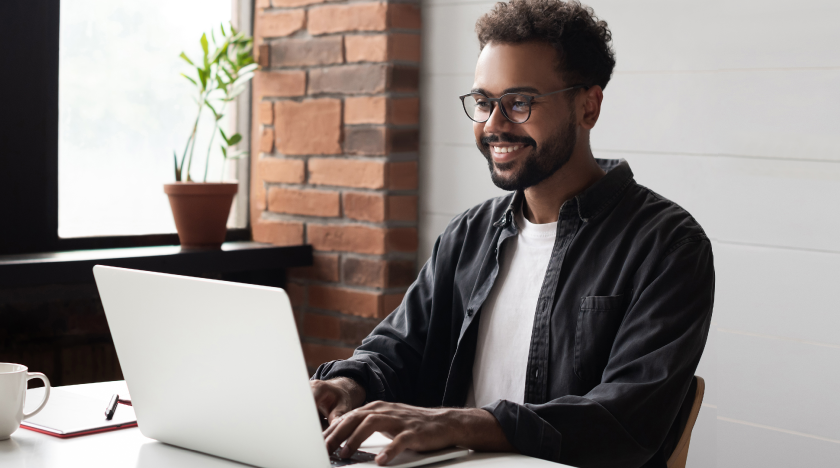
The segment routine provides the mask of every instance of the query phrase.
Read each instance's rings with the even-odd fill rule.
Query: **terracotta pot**
[[[227,229],[226,225],[234,196],[238,188],[238,183],[212,183],[177,182],[164,184],[164,191],[168,196],[182,249],[219,249],[224,241]]]

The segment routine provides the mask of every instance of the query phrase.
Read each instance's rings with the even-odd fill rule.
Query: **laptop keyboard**
[[[375,454],[370,453],[362,451],[358,451],[349,458],[344,459],[340,458],[337,454],[338,450],[330,455],[330,462],[332,467],[338,467],[350,465],[372,461],[375,459]]]

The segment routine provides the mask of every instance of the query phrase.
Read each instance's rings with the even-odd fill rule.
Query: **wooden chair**
[[[690,411],[689,416],[681,435],[673,452],[667,461],[667,468],[685,468],[686,464],[692,430],[696,422],[703,398],[705,387],[705,383],[703,378],[699,376],[695,376],[696,382],[696,390],[693,403]]]

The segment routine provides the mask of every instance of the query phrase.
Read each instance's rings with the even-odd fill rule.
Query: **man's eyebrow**
[[[502,94],[513,93],[527,93],[540,94],[539,90],[533,87],[526,86],[522,87],[518,87],[508,88],[503,91]],[[481,88],[474,88],[469,92],[474,93],[478,93],[490,97],[494,95]]]

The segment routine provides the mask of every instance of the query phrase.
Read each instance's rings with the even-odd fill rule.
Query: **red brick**
[[[382,124],[389,123],[399,125],[412,125],[419,123],[419,99],[415,97],[409,98],[387,98],[383,96],[359,96],[345,98],[344,119],[345,124]]]
[[[265,97],[285,97],[300,96],[306,93],[306,72],[295,70],[293,71],[257,71],[253,79],[254,93],[254,98],[259,100]]]
[[[416,252],[418,244],[417,229],[412,227],[410,228],[392,228],[388,229],[386,237],[386,248],[388,252],[392,252],[396,251],[403,252]]]
[[[270,64],[270,48],[269,44],[259,44],[255,50],[255,59],[260,67],[264,68],[268,68]]]
[[[308,31],[314,35],[347,31],[381,31],[387,28],[389,8],[387,4],[379,2],[372,3],[357,3],[346,5],[335,5],[312,8],[309,12]]]
[[[306,11],[302,9],[268,13],[262,12],[257,14],[255,20],[255,36],[261,38],[282,37],[290,35],[304,28],[306,23]]]
[[[371,254],[383,254],[388,252],[388,229],[349,224],[337,225],[312,224],[308,225],[307,233],[308,243],[312,245],[315,250],[324,251],[344,251]]]
[[[267,182],[280,183],[288,183],[299,184],[304,182],[305,178],[305,164],[303,160],[299,159],[287,159],[272,157],[263,157],[257,161],[257,169],[256,171],[257,177]]]
[[[268,193],[268,209],[273,212],[313,216],[328,217],[336,217],[340,215],[340,210],[339,193],[334,191],[289,189],[277,187],[270,187]]]
[[[273,103],[266,101],[260,101],[258,108],[258,123],[266,125],[273,125]]]
[[[309,183],[317,185],[328,185],[361,188],[380,189],[386,187],[386,163],[375,161],[352,160],[333,158],[312,158],[308,160],[309,168]],[[401,181],[405,178],[402,174],[404,170],[397,175]]]
[[[383,155],[394,152],[412,152],[419,150],[419,133],[417,129],[397,129],[382,127],[346,127],[345,132],[344,152],[350,154]]]
[[[388,70],[388,82],[387,86],[389,91],[406,92],[413,92],[418,90],[419,86],[419,69],[415,66],[411,66],[393,65]]]
[[[340,340],[356,346],[360,344],[363,339],[370,334],[370,333],[379,322],[378,320],[362,319],[354,317],[347,317],[340,320]]]
[[[276,245],[303,245],[303,223],[294,223],[262,220],[258,220],[252,224],[252,236],[254,241],[269,243]]]
[[[334,64],[343,62],[342,36],[329,36],[327,37],[305,38],[289,38],[271,45],[271,67],[289,67]]]
[[[388,164],[388,169],[387,173],[388,181],[387,185],[389,189],[400,190],[413,190],[417,189],[418,185],[417,162],[412,161],[406,162],[393,162]]]
[[[260,212],[266,209],[267,205],[267,190],[265,189],[265,185],[263,181],[257,178],[251,181],[251,185],[250,200],[253,210]],[[256,221],[252,218],[251,222],[253,225]],[[260,216],[257,213],[256,217]]]
[[[255,7],[258,8],[268,8],[271,6],[270,1],[271,0],[255,0]]]
[[[414,195],[391,195],[386,197],[386,211],[385,216],[386,220],[416,221],[418,212],[418,197]]]
[[[389,100],[387,122],[398,125],[404,125],[419,124],[419,98],[400,98]]]
[[[337,99],[311,99],[300,102],[288,101],[278,101],[275,105],[275,129],[277,150],[284,154],[336,154],[341,153],[341,120],[342,116],[341,101]]]
[[[358,97],[349,97],[345,98],[344,107],[344,124],[382,124],[386,123],[389,104],[389,99],[384,96],[360,96]]]
[[[311,313],[307,313],[304,317],[303,322],[303,333],[305,336],[330,340],[339,340],[341,337],[341,322],[339,318],[331,316]]]
[[[389,60],[388,34],[378,34],[376,35],[351,35],[345,36],[345,50],[347,62],[383,62]]]
[[[299,307],[305,305],[307,293],[306,286],[300,284],[292,283],[287,283],[285,290],[289,298],[290,302],[293,307]]]
[[[344,192],[342,198],[345,217],[357,220],[376,222],[381,222],[385,220],[386,208],[386,200],[384,194],[357,192]]]
[[[332,286],[312,285],[309,289],[309,303],[311,307],[322,309],[335,311],[358,316],[375,318],[379,316],[381,309],[381,294],[372,292],[356,290]]]
[[[346,359],[352,356],[354,349],[347,347],[340,347],[309,343],[302,343],[302,348],[307,366],[314,368],[321,364],[335,360],[341,360]]]
[[[272,5],[275,7],[294,7],[307,5],[319,3],[322,3],[326,0],[271,0]]]
[[[417,62],[421,61],[421,36],[418,34],[391,34],[388,36],[387,51],[387,60],[399,60]]]
[[[261,130],[260,143],[259,150],[263,153],[270,153],[273,151],[274,139],[274,129],[270,127],[266,127]]]
[[[309,73],[308,94],[332,93],[355,94],[365,94],[380,93],[387,90],[390,77],[393,73],[392,67],[386,64],[356,64],[312,69]]]
[[[364,258],[344,257],[342,264],[342,275],[346,284],[380,288],[390,288],[410,285],[415,280],[415,265],[413,261],[403,260],[388,260]]]
[[[336,282],[340,280],[339,263],[339,256],[334,254],[316,254],[313,255],[313,262],[312,266],[291,268],[287,270],[288,278],[304,279]]]
[[[420,8],[418,6],[410,4],[399,4],[393,3],[389,5],[388,12],[388,25],[390,28],[411,29],[420,29],[422,25]]]

